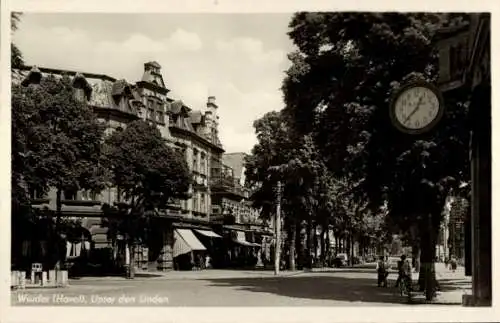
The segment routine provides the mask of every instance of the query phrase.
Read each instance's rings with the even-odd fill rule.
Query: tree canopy
[[[98,121],[91,107],[75,98],[72,85],[68,76],[60,79],[50,76],[42,79],[39,85],[24,86],[20,85],[13,85],[12,90],[12,166],[13,188],[35,190],[40,197],[52,187],[62,190],[67,189],[77,190],[86,189],[98,192],[104,187],[104,172],[100,163],[101,141],[104,128]]]
[[[394,91],[410,81],[421,80],[436,83],[438,76],[438,58],[433,42],[436,31],[444,26],[467,24],[467,15],[425,13],[296,13],[291,21],[289,35],[297,50],[289,55],[292,65],[288,70],[282,86],[286,106],[285,110],[296,131],[312,135],[330,170],[338,178],[344,178],[351,183],[355,183],[356,200],[369,202],[371,209],[376,210],[386,202],[392,223],[407,232],[416,222],[420,227],[422,253],[421,262],[430,263],[434,262],[435,242],[447,196],[467,179],[469,172],[468,155],[469,127],[467,119],[469,93],[459,93],[445,99],[446,109],[444,118],[434,130],[419,136],[402,134],[391,123],[389,111],[390,100]]]
[[[285,226],[289,234],[294,237],[295,229],[307,224],[306,236],[310,237],[312,226],[320,225],[325,232],[332,225],[338,238],[356,234],[368,244],[380,242],[374,235],[379,234],[385,220],[385,217],[376,217],[366,210],[366,205],[356,204],[352,185],[344,178],[336,178],[327,166],[321,152],[311,134],[297,132],[288,119],[288,115],[282,111],[278,112],[273,111],[266,114],[254,122],[258,142],[246,160],[246,179],[256,188],[252,198],[255,206],[262,208],[262,215],[268,218],[274,213],[277,180],[281,182],[283,188],[281,202]],[[308,239],[306,250],[312,248],[312,239]],[[295,243],[294,238],[289,241],[291,249]],[[322,257],[327,253],[323,250]]]
[[[187,198],[191,177],[187,164],[181,153],[167,146],[166,142],[157,128],[140,119],[127,124],[126,129],[114,131],[105,141],[105,152],[104,157],[106,165],[111,173],[111,181],[114,186],[118,187],[123,196],[135,211],[151,211],[159,208],[163,208],[177,198]]]
[[[409,80],[421,79],[433,82],[437,79],[437,57],[431,42],[435,32],[441,25],[463,20],[461,16],[432,14],[377,13],[297,13],[291,21],[289,36],[299,50],[289,55],[293,64],[287,72],[283,87],[286,109],[298,131],[314,134],[315,141],[323,152],[330,170],[335,174],[360,184],[357,191],[362,197],[368,199],[376,209],[387,200],[392,215],[401,216],[406,220],[410,213],[440,213],[451,184],[457,184],[467,176],[467,156],[468,134],[466,118],[467,114],[467,97],[456,97],[446,101],[446,115],[436,131],[418,138],[400,133],[391,125],[389,115],[389,100],[394,90]]]
[[[11,43],[11,68],[17,68],[23,65],[24,65],[24,60],[22,54],[20,50],[15,43]],[[11,31],[14,32],[17,30],[19,22],[20,22],[21,13],[16,12],[12,12],[11,15]]]

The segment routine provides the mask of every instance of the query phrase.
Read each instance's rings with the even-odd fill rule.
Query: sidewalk
[[[150,272],[136,272],[134,281],[147,280],[153,280],[157,279],[164,280],[185,280],[208,279],[229,278],[227,279],[253,277],[285,277],[303,274],[303,271],[281,271],[278,276],[275,276],[273,270],[246,270],[212,269],[207,270],[191,271],[182,271]],[[76,282],[109,281],[124,281],[129,280],[124,276],[84,276],[86,277],[70,278],[70,284]]]
[[[444,263],[435,263],[436,277],[440,286],[441,290],[438,292],[436,298],[429,304],[448,305],[462,305],[462,298],[464,294],[471,294],[472,284],[471,277],[465,276],[465,268],[459,266],[455,272],[453,272],[444,265]],[[414,301],[417,303],[426,303],[425,297],[421,292],[414,296]],[[419,274],[417,272],[413,277],[414,281],[418,281]]]

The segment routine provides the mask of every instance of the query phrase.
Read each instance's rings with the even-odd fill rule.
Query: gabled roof
[[[201,111],[197,110],[193,111],[192,110],[189,114],[190,120],[192,124],[201,124],[203,120],[203,115]]]
[[[113,83],[111,94],[114,96],[117,96],[122,95],[125,90],[129,85],[127,81],[123,79],[122,79]]]
[[[180,100],[176,100],[172,102],[168,105],[169,109],[169,112],[173,114],[173,115],[177,115],[180,114],[184,105],[182,101]]]
[[[85,89],[90,90],[91,90],[90,84],[88,82],[86,78],[82,73],[78,72],[77,72],[73,78],[72,80],[72,84],[75,85],[76,83],[83,82]]]
[[[40,80],[42,76],[42,74],[38,67],[34,66],[31,69],[21,82],[22,85],[26,85],[32,82],[38,83]]]

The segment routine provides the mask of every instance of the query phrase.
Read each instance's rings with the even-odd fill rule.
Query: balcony
[[[219,176],[217,177],[212,177],[210,180],[210,185],[212,193],[228,193],[243,198],[247,197],[246,190],[238,183],[236,181],[233,177],[227,176]]]

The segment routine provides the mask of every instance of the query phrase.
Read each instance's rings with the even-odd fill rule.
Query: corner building
[[[143,246],[136,248],[135,265],[139,270],[167,270],[180,268],[177,260],[199,251],[205,253],[209,251],[196,237],[206,237],[213,239],[222,237],[212,231],[210,220],[212,209],[210,179],[211,173],[224,168],[222,158],[224,151],[218,135],[219,118],[217,114],[218,108],[215,97],[211,96],[207,98],[206,107],[202,110],[193,110],[181,101],[169,97],[169,92],[161,73],[161,66],[156,62],[144,63],[144,71],[141,80],[134,84],[105,75],[85,73],[47,68],[25,67],[14,72],[12,82],[26,86],[36,86],[42,78],[52,75],[58,78],[67,75],[71,78],[77,98],[86,101],[95,111],[99,119],[106,124],[106,135],[117,129],[126,127],[127,123],[140,118],[156,125],[171,147],[183,153],[193,175],[193,183],[189,189],[190,199],[175,201],[154,218],[148,237]],[[116,263],[125,249],[123,242],[111,240],[103,223],[101,210],[104,203],[112,204],[121,200],[116,188],[111,188],[96,195],[84,191],[74,192],[64,191],[62,198],[62,210],[63,216],[81,220],[82,227],[88,230],[92,253],[106,255]],[[55,211],[56,193],[53,189],[47,196],[38,196],[34,191],[31,197],[33,208]],[[67,252],[69,260],[74,256]]]

